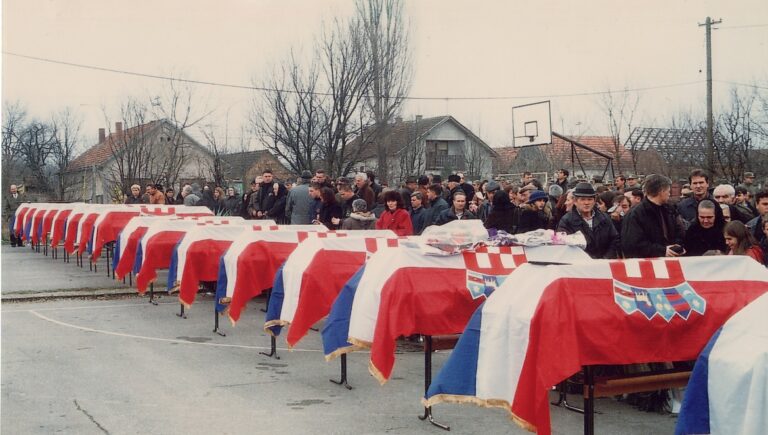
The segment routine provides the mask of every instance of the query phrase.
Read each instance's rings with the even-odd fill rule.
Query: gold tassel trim
[[[509,414],[509,418],[516,424],[527,431],[533,432],[537,432],[536,427],[530,423],[511,412],[511,405],[509,401],[502,399],[482,399],[475,396],[468,396],[448,394],[439,394],[433,396],[428,399],[422,398],[421,403],[426,407],[431,407],[437,404],[443,403],[470,404],[485,408],[501,408],[506,409]]]
[[[370,361],[369,362],[368,366],[369,372],[373,377],[377,379],[380,384],[380,385],[384,385],[387,381],[387,380],[383,375],[377,368],[373,363],[374,362]]]
[[[290,322],[278,319],[276,320],[272,320],[265,323],[263,328],[264,332],[272,336],[276,337],[276,336],[272,331],[270,328],[276,326],[286,327],[286,326],[290,325]]]
[[[341,355],[351,353],[356,351],[365,350],[364,348],[360,348],[359,346],[352,345],[336,349],[335,351],[329,354],[325,355],[325,361],[329,362],[336,358],[340,357]]]
[[[362,349],[370,349],[372,346],[372,342],[370,342],[362,340],[352,337],[348,337],[347,341],[352,344]]]

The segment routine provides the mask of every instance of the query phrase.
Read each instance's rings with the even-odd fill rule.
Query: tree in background
[[[614,148],[611,153],[613,156],[613,161],[615,165],[614,170],[616,174],[621,174],[627,171],[637,172],[637,167],[636,150],[631,141],[626,141],[633,129],[633,125],[640,99],[638,92],[629,92],[626,86],[622,91],[616,92],[612,92],[609,87],[607,92],[601,95],[600,106],[606,116],[610,134],[614,141]],[[621,143],[629,143],[630,149],[629,151],[632,157],[633,168],[622,168],[622,160],[624,149]]]
[[[372,82],[371,90],[366,99],[368,110],[372,112],[375,127],[372,131],[373,141],[376,145],[377,175],[382,182],[391,181],[388,172],[388,151],[386,141],[381,139],[387,137],[389,125],[397,114],[408,93],[412,77],[409,37],[403,9],[403,2],[394,0],[360,0],[357,4],[357,14],[363,24],[370,55],[370,71]]]

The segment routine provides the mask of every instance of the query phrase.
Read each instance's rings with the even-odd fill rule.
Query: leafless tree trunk
[[[49,160],[54,150],[56,139],[56,132],[52,126],[40,121],[34,120],[26,126],[19,137],[18,146],[18,152],[24,163],[35,181],[38,191],[42,193],[46,193],[50,191],[49,178],[50,180]]]
[[[20,160],[19,147],[19,137],[24,129],[24,125],[26,116],[26,109],[19,102],[11,103],[6,102],[3,107],[2,126],[2,185],[5,187],[15,182],[20,173],[18,166]]]
[[[742,174],[747,170],[753,170],[751,165],[753,152],[756,147],[756,140],[760,127],[757,119],[756,96],[754,92],[746,96],[740,95],[737,90],[733,89],[731,95],[731,104],[727,111],[717,117],[715,129],[715,157],[721,173],[729,180],[733,182],[741,181]]]
[[[634,172],[637,172],[637,161],[633,155],[633,168],[622,168],[622,160],[624,153],[623,140],[632,133],[633,124],[640,99],[639,93],[631,92],[626,88],[622,91],[617,93],[610,90],[606,93],[602,95],[600,103],[602,109],[606,116],[610,133],[614,140],[613,161],[615,165],[614,169],[616,174],[621,174],[630,169]]]
[[[227,154],[229,149],[229,137],[226,127],[222,140],[215,134],[211,125],[209,125],[201,131],[206,140],[206,145],[212,157],[211,161],[206,165],[208,168],[208,175],[206,178],[213,180],[216,186],[221,186],[225,185],[225,177],[223,165],[223,155]]]
[[[66,185],[65,178],[63,174],[74,157],[80,140],[80,131],[82,124],[82,119],[74,113],[71,108],[67,108],[53,115],[51,122],[55,133],[52,154],[53,165],[55,169],[56,181],[56,192],[58,199],[63,200],[65,195]]]
[[[363,24],[356,16],[346,25],[336,20],[331,28],[324,33],[321,44],[321,64],[323,68],[323,74],[330,92],[330,99],[326,99],[327,104],[322,105],[323,118],[326,125],[325,137],[319,144],[319,150],[326,168],[334,177],[347,175],[359,161],[364,149],[363,145],[353,148],[347,146],[355,132],[359,131],[363,128],[363,124],[356,124],[357,119],[363,105],[365,96],[370,87],[372,77],[367,56],[365,35],[363,29]]]
[[[482,172],[485,167],[489,165],[490,160],[490,156],[482,149],[480,145],[465,139],[463,146],[463,151],[465,162],[465,174],[467,178],[480,178],[483,176]]]
[[[270,90],[262,92],[261,97],[254,100],[250,116],[250,123],[255,134],[265,148],[271,152],[294,172],[299,173],[303,170],[314,170],[314,163],[320,154],[319,144],[329,127],[325,124],[323,108],[324,98],[318,91],[319,74],[316,59],[304,70],[292,52],[289,59],[278,68],[263,85]]]
[[[357,4],[357,13],[364,25],[371,61],[372,87],[367,103],[373,114],[375,130],[372,137],[377,146],[376,152],[378,177],[381,182],[389,182],[389,178],[387,161],[389,152],[385,138],[387,137],[389,124],[398,112],[409,90],[411,81],[411,64],[408,32],[402,2],[398,0],[359,0]]]

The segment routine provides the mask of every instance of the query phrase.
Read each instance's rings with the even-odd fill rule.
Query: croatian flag
[[[138,207],[142,215],[151,215],[158,216],[171,215],[179,217],[197,217],[214,216],[213,212],[208,208],[204,206],[167,205],[163,204],[143,204],[139,205],[133,205],[133,207]]]
[[[223,257],[219,269],[219,278],[217,284],[217,301],[225,296],[229,298],[228,315],[233,324],[239,320],[241,312],[249,301],[271,287],[278,269],[302,241],[311,238],[346,237],[345,232],[329,232],[325,226],[319,225],[283,225],[279,231],[263,231],[250,234],[236,241]]]
[[[39,207],[43,205],[39,203],[31,203],[22,216],[22,225],[20,229],[22,236],[23,240],[30,240],[30,236],[33,218]]]
[[[140,240],[139,246],[136,252],[136,258],[132,264],[136,274],[136,287],[140,294],[144,294],[150,283],[154,282],[157,277],[157,269],[169,269],[174,249],[188,231],[197,228],[201,225],[192,220],[161,220],[151,224],[144,235]],[[169,285],[168,289],[172,288],[175,281],[175,273]]]
[[[56,206],[53,204],[42,203],[38,205],[31,217],[31,222],[29,236],[29,240],[38,243],[42,242],[44,236],[43,234],[43,220],[45,216],[51,208]]]
[[[31,204],[29,203],[22,203],[17,209],[11,222],[9,230],[18,236],[22,235],[24,227],[24,219],[26,215],[30,208]]]
[[[179,283],[179,301],[189,308],[194,302],[201,281],[217,281],[219,259],[234,241],[253,231],[250,225],[207,225],[198,227],[187,232],[179,243],[174,255],[177,259],[177,271],[176,276],[169,275],[169,289],[172,288],[173,280],[178,279]]]
[[[64,208],[65,204],[53,204],[49,209],[43,219],[42,226],[42,237],[48,239],[47,242],[50,243],[50,237],[52,237],[53,224],[54,220],[61,210]]]
[[[312,325],[327,315],[334,300],[343,286],[349,279],[364,263],[367,257],[381,249],[399,247],[399,241],[396,234],[389,230],[384,231],[361,231],[349,232],[348,237],[342,238],[309,239],[299,244],[278,272],[273,285],[266,317],[265,331],[279,336],[279,326],[291,325],[286,338],[289,346],[293,347],[308,331]]]
[[[146,233],[151,224],[164,220],[176,219],[175,217],[155,216],[136,216],[131,218],[119,234],[114,248],[113,263],[113,268],[117,279],[121,279],[130,272],[133,268],[140,240]]]
[[[490,407],[506,407],[515,422],[529,430],[545,434],[551,433],[548,394],[551,387],[577,372],[585,365],[642,363],[691,360],[696,358],[712,335],[732,315],[768,290],[768,270],[747,256],[725,256],[670,259],[597,260],[566,266],[541,266],[526,264],[517,269],[473,316],[456,347],[427,392],[424,402],[427,407],[442,402],[474,403]],[[626,294],[626,288],[631,288],[633,296]],[[685,300],[690,309],[680,303]]]
[[[356,289],[349,319],[348,342],[359,348],[371,348],[369,370],[382,384],[389,379],[394,363],[397,337],[419,333],[429,335],[460,333],[475,309],[505,276],[527,261],[569,262],[586,260],[588,256],[579,248],[565,246],[521,247],[481,247],[475,251],[449,256],[427,256],[418,247],[378,252],[371,257]],[[334,318],[331,325],[344,325]],[[329,336],[338,336],[339,332],[328,331]],[[339,354],[334,348],[329,354]]]
[[[110,209],[99,214],[94,222],[91,240],[92,249],[91,252],[91,261],[96,262],[100,257],[104,245],[108,243],[116,240],[118,235],[131,219],[140,215],[138,207],[126,205],[112,205]]]
[[[82,203],[74,203],[72,204],[67,204],[63,207],[60,210],[54,217],[51,232],[51,247],[57,248],[59,244],[64,238],[65,236],[67,220],[74,209]]]
[[[679,435],[698,434],[753,434],[764,433],[768,427],[768,315],[768,292],[755,300],[733,316],[715,333],[698,358],[686,391],[681,411],[678,418],[675,433]]]

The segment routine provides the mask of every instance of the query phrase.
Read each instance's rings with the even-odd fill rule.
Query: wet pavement
[[[423,355],[413,342],[402,342],[391,380],[382,387],[367,371],[367,352],[351,353],[348,368],[352,391],[328,381],[339,377],[339,361],[325,362],[319,332],[311,332],[292,352],[285,349],[283,340],[278,338],[278,360],[259,354],[269,350],[270,338],[262,331],[264,298],[251,301],[235,328],[223,316],[220,321],[225,338],[212,332],[214,320],[212,297],[201,295],[183,319],[177,316],[180,308],[175,297],[164,296],[157,307],[135,294],[135,290],[106,278],[106,271],[99,267],[99,274],[39,254],[4,246],[2,253],[2,406],[0,426],[1,433],[47,434],[56,432],[86,434],[156,433],[160,434],[341,433],[442,434],[446,432],[418,419],[424,378]],[[649,434],[674,432],[674,416],[643,412],[612,399],[598,399],[595,433]],[[469,434],[528,433],[510,421],[505,410],[464,405],[440,404],[434,408],[436,419],[451,426],[451,433]],[[32,289],[22,278],[45,277],[49,284],[38,290],[54,294],[86,288],[128,289],[128,295],[79,298],[26,301],[5,299],[7,295]],[[582,415],[552,406],[552,423],[554,434],[582,434]],[[449,351],[435,353],[433,360],[436,371],[446,361]]]

